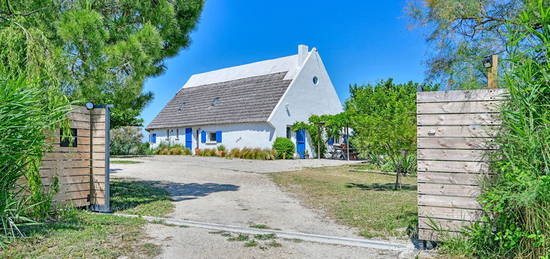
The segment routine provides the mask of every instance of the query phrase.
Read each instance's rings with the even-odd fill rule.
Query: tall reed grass
[[[525,2],[527,9],[519,14],[516,21],[521,27],[512,27],[508,47],[511,51],[510,60],[511,66],[505,77],[510,100],[501,108],[503,127],[497,140],[500,148],[491,158],[491,169],[496,175],[486,182],[480,201],[487,216],[483,218],[484,223],[475,225],[467,233],[468,239],[461,244],[454,246],[473,256],[484,258],[550,258],[550,56],[550,7],[546,1],[538,0],[530,0]]]
[[[46,192],[43,188],[39,171],[40,162],[43,154],[49,147],[47,139],[47,133],[69,125],[65,115],[70,111],[70,105],[66,98],[56,90],[30,83],[24,77],[10,75],[4,71],[0,70],[0,246],[23,234],[20,229],[24,225],[32,224],[47,217],[51,210],[51,204],[52,190]]]

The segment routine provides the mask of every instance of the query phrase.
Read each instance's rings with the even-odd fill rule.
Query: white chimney
[[[298,44],[298,65],[299,67],[303,65],[308,54],[309,50],[307,45],[300,44],[299,46]]]

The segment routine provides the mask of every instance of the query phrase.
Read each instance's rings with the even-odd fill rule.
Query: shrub
[[[0,193],[0,247],[22,233],[18,231],[20,227],[45,218],[50,215],[52,208],[52,198],[57,190],[56,179],[54,179],[54,184],[47,193],[42,185],[39,168],[43,153],[52,147],[47,143],[48,132],[54,132],[60,128],[68,128],[69,124],[65,117],[71,109],[69,103],[63,94],[42,85],[36,87],[21,77],[13,77],[0,70]],[[23,178],[27,178],[27,184],[22,184],[17,181]]]
[[[110,130],[110,155],[146,155],[151,153],[149,149],[148,150],[149,144],[147,143],[142,143],[143,135],[141,132],[141,128],[132,126],[128,126],[126,127],[122,127]]]
[[[159,155],[190,155],[192,154],[191,150],[187,149],[183,145],[177,144],[170,146],[164,143],[162,143],[154,150],[154,154]]]
[[[286,138],[281,137],[277,137],[273,145],[273,150],[277,151],[276,152],[276,158],[281,159],[292,159],[294,153],[295,147],[294,143],[290,140]]]
[[[224,145],[219,145],[217,148],[218,151],[225,151],[226,149]]]

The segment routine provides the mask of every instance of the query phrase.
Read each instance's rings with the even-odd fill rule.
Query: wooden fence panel
[[[421,92],[417,96],[417,137],[419,229],[419,240],[440,240],[445,236],[458,236],[460,229],[480,220],[483,214],[480,205],[476,200],[481,192],[480,182],[491,175],[487,161],[492,151],[498,148],[494,138],[498,132],[500,122],[498,108],[507,100],[506,91],[502,89],[489,89],[485,90]]]
[[[64,204],[71,204],[77,207],[89,207],[96,210],[109,210],[108,197],[109,182],[108,178],[109,170],[108,163],[109,157],[107,152],[109,143],[108,137],[109,123],[109,113],[108,108],[99,107],[89,110],[84,107],[74,106],[68,117],[71,129],[76,129],[76,146],[62,147],[60,131],[55,132],[48,140],[53,146],[53,150],[44,154],[41,164],[40,172],[43,184],[47,190],[57,181],[60,190],[53,198],[58,202]]]

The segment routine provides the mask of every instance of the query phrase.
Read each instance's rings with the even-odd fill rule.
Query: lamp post
[[[484,58],[483,62],[483,66],[487,69],[487,75],[488,81],[487,79],[488,88],[491,89],[496,89],[497,87],[498,67],[498,55],[492,55]]]

